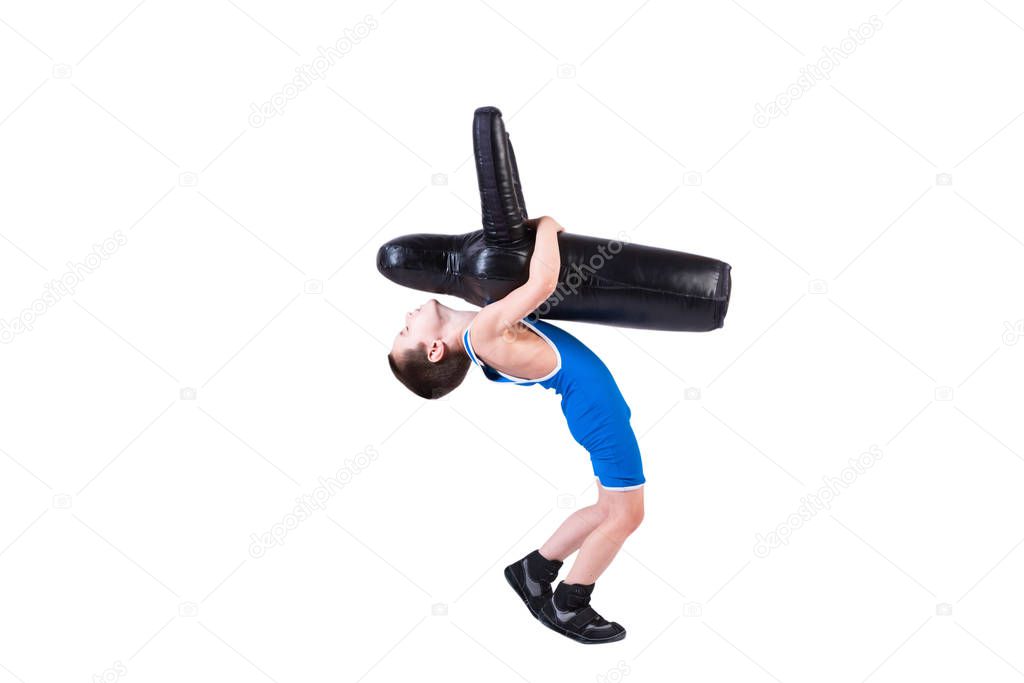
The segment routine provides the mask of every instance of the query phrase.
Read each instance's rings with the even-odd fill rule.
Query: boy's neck
[[[466,351],[462,339],[462,333],[472,322],[478,313],[478,311],[470,311],[450,309],[442,314],[445,318],[445,332],[444,337],[448,345]]]

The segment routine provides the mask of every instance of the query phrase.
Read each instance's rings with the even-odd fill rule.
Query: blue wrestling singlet
[[[503,373],[483,363],[474,352],[470,338],[471,323],[463,333],[463,343],[472,362],[480,367],[489,380],[527,386],[537,384],[547,389],[552,389],[561,396],[561,408],[573,438],[590,453],[594,473],[604,488],[611,490],[632,490],[645,484],[639,447],[630,423],[631,412],[610,371],[596,354],[571,334],[543,320],[520,321],[553,347],[557,361],[554,370],[544,377],[533,380],[520,379]]]

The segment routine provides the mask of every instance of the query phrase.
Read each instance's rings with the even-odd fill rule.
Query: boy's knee
[[[597,524],[603,523],[608,517],[609,511],[608,507],[600,504],[594,504],[585,508],[580,511],[588,522],[588,523]]]
[[[640,506],[632,506],[614,510],[610,512],[610,519],[614,527],[623,534],[628,535],[632,533],[639,527],[643,520],[644,516],[644,510],[642,505]]]
[[[631,532],[636,530],[641,524],[644,518],[644,510],[643,506],[639,506],[631,510],[627,516],[627,523],[631,528]]]

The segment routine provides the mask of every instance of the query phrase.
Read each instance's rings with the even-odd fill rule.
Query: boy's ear
[[[440,339],[435,339],[428,348],[427,355],[428,360],[433,363],[439,362],[444,356],[446,349],[444,342]]]

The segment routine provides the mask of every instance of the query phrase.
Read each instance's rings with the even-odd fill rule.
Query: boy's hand
[[[554,219],[549,216],[543,216],[538,218],[528,220],[525,224],[527,228],[535,230],[548,229],[553,227],[556,233],[560,233],[565,231],[565,228]]]

